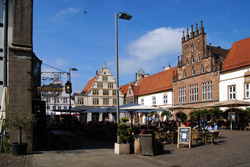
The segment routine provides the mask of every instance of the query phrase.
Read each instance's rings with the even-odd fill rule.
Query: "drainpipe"
[[[3,60],[4,58],[3,63],[3,84],[5,88],[7,85],[7,52],[8,36],[8,0],[4,0],[5,9],[4,10],[4,20],[3,24],[4,24],[3,30],[4,32],[4,36],[3,45],[4,43],[3,50]]]

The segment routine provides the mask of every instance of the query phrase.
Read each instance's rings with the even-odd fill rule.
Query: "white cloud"
[[[54,61],[53,66],[58,67],[63,67],[69,63],[67,61],[62,59],[58,57],[56,57]]]
[[[131,42],[128,48],[129,56],[125,58],[121,58],[120,69],[121,67],[121,73],[128,74],[134,74],[139,68],[143,68],[144,70],[148,72],[152,71],[155,67],[167,65],[168,64],[163,64],[163,61],[167,61],[172,58],[175,59],[181,54],[181,42],[182,32],[185,28],[175,28],[177,29],[171,28],[161,27],[149,32],[138,39]]]
[[[64,17],[68,15],[71,15],[76,14],[80,12],[80,10],[75,8],[70,7],[66,9],[61,11],[56,14],[57,17]]]

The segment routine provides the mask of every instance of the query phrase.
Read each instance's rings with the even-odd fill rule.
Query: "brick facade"
[[[205,103],[217,101],[219,100],[219,74],[224,60],[228,51],[219,47],[215,47],[206,44],[206,34],[204,31],[203,23],[201,20],[201,26],[199,31],[198,28],[198,24],[196,24],[196,29],[194,32],[192,24],[190,35],[188,28],[186,37],[183,31],[182,44],[182,54],[178,59],[177,70],[173,72],[173,80],[174,105],[186,104],[201,105],[201,103]],[[182,112],[186,114],[189,120],[192,110],[183,110]],[[183,99],[179,98],[184,95]],[[179,112],[175,112],[176,115]],[[182,88],[182,92],[180,91]]]

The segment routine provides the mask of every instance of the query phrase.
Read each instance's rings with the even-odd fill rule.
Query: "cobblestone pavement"
[[[164,153],[160,155],[156,156],[125,155],[114,155],[112,146],[108,145],[100,147],[97,147],[101,142],[88,141],[81,149],[64,151],[46,151],[38,152],[24,156],[13,156],[10,154],[0,154],[0,167],[44,167],[42,166],[51,167],[57,166],[64,167],[68,166],[73,167],[83,166],[85,167],[112,166],[117,167],[127,166],[148,167],[146,166],[155,167],[159,166],[180,167],[189,167],[193,166],[210,167],[246,167],[250,166],[250,131],[220,131],[220,145],[213,145],[209,144],[205,145],[194,146],[190,149],[186,146],[182,146],[178,150],[175,143],[174,145],[169,144],[164,146]]]

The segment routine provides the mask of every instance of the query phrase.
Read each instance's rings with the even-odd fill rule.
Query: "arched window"
[[[202,64],[201,68],[201,72],[204,73],[204,65]]]
[[[184,69],[184,78],[188,77],[186,75],[186,71]]]
[[[194,64],[195,60],[193,55],[192,58],[192,64]]]
[[[195,74],[195,68],[193,66],[192,71],[192,76],[196,75]]]
[[[190,60],[186,59],[186,64],[189,65],[189,61]]]
[[[198,53],[198,62],[200,62],[200,55]]]
[[[194,47],[193,44],[191,45],[192,53],[194,51]]]

